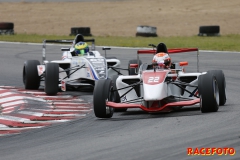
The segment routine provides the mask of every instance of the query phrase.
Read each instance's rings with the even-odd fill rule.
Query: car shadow
[[[170,117],[175,117],[192,116],[201,115],[200,107],[193,106],[195,107],[191,107],[181,108],[180,110],[168,112],[167,112],[149,113],[139,109],[129,109],[125,112],[115,112],[112,118],[110,119],[100,119],[103,120],[109,120],[113,121],[128,120],[145,119],[165,118]]]

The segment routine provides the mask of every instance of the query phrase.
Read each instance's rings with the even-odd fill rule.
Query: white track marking
[[[80,109],[84,109],[89,108],[91,107],[79,106],[54,106],[55,109],[62,108],[67,108],[72,109],[70,108],[74,109],[72,108]]]
[[[74,105],[89,104],[90,103],[73,103],[69,102],[71,103],[67,102],[54,102],[51,104],[56,105],[62,105],[63,104],[75,106]]]
[[[40,98],[31,97],[23,96],[11,96],[13,97],[1,98],[0,99],[0,103],[5,103],[11,101],[17,100],[21,100],[25,99],[38,101],[45,102],[47,101]]]
[[[86,116],[86,114],[44,114],[45,117],[79,117]]]
[[[4,92],[6,93],[1,93],[0,96],[1,97],[13,95],[18,93],[14,92]]]
[[[21,118],[13,116],[10,116],[4,115],[0,117],[0,119],[5,120],[20,122],[24,124],[24,123],[27,124],[36,124],[47,123],[51,124],[49,123],[56,123],[70,121],[68,120],[61,120],[63,119],[59,120],[55,120],[39,121],[32,121],[26,118]],[[23,127],[21,128],[25,128],[27,127]],[[60,117],[62,116],[57,116]],[[55,117],[57,117],[56,115]]]
[[[91,109],[85,110],[72,110],[68,109],[70,110],[64,109],[55,109],[50,112],[89,112],[90,110]]]
[[[71,116],[75,117],[82,116],[86,116],[86,114],[47,114],[38,112],[28,111],[21,111],[17,113],[33,116],[42,117],[64,117],[62,118],[67,117],[73,117]],[[45,121],[48,122],[50,121]]]
[[[53,96],[41,95],[36,95],[35,97],[48,98],[64,98],[62,99],[67,98],[74,98],[70,95],[57,96]]]
[[[144,49],[150,49],[152,48],[142,47],[120,47],[114,46],[110,46],[108,47],[119,49],[131,49],[135,50]],[[41,43],[32,43],[16,42],[12,42],[0,41],[0,43],[13,44],[23,44],[32,45],[36,45],[40,46],[43,44]],[[240,52],[232,51],[220,51],[204,50],[198,50],[201,52],[211,52],[226,53],[233,53],[240,54]],[[54,46],[62,46],[62,44],[49,44],[47,45]],[[95,46],[101,48],[106,46]],[[8,86],[0,86],[1,87],[8,87]],[[12,86],[9,86],[9,88],[10,87]]]
[[[1,107],[4,108],[12,106],[20,105],[21,104],[25,104],[29,102],[22,100],[18,100],[20,101],[15,101],[7,103],[1,104]]]
[[[15,127],[1,126],[0,125],[0,129],[1,131],[10,130],[23,130],[30,129],[41,128],[45,126],[28,127],[20,127],[22,128]]]
[[[18,91],[25,94],[41,94],[46,95],[46,93],[45,92],[31,91]]]
[[[10,107],[2,108],[2,110],[5,114],[7,111],[12,111],[17,107],[19,106],[14,106]]]
[[[88,112],[92,110],[90,109],[77,110],[71,109],[55,109],[51,110],[47,109],[48,110],[44,109],[34,109],[34,111],[45,112]]]
[[[13,121],[25,123],[31,122],[29,123],[35,122],[33,121],[30,122],[30,120],[26,118],[21,118],[13,116],[3,115],[0,117],[0,119],[5,120]]]
[[[4,88],[0,90],[9,89],[16,89],[16,87],[12,86],[0,86],[0,88]]]
[[[45,114],[39,112],[25,111],[19,111],[18,113],[22,114],[35,116],[40,117],[41,117]]]
[[[2,114],[0,116],[0,121],[7,121],[20,123],[25,124],[35,124],[35,125],[39,124],[39,126],[31,127],[10,127],[4,124],[0,124],[0,130],[2,133],[0,136],[7,135],[16,134],[20,134],[22,130],[37,128],[41,128],[45,126],[44,124],[50,125],[54,123],[58,123],[70,121],[73,119],[80,117],[84,117],[92,110],[90,107],[90,103],[83,103],[84,100],[70,95],[66,95],[48,96],[45,92],[31,91],[27,91],[13,87],[9,86],[0,86],[0,110]],[[28,103],[28,100],[38,101],[39,102],[43,102],[44,109],[39,108],[35,109],[33,108],[29,111],[20,110]],[[10,114],[14,112],[15,114]],[[36,120],[35,122],[34,117]]]

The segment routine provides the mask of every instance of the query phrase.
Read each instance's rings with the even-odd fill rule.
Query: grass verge
[[[157,44],[161,42],[164,42],[168,47],[169,48],[188,48],[195,47],[200,49],[201,50],[206,50],[229,51],[240,51],[240,35],[223,35],[225,36],[205,37],[196,36],[186,37],[147,37],[149,38],[143,37],[85,37],[86,39],[89,38],[94,38],[96,41],[96,45],[101,46],[109,46],[132,47],[148,47],[148,44],[152,43],[153,44]],[[24,42],[41,43],[45,39],[52,39],[50,40],[59,39],[74,39],[74,36],[67,36],[47,35],[25,34],[16,34],[14,35],[0,35],[0,41],[19,42]]]

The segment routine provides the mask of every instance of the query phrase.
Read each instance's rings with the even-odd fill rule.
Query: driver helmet
[[[75,44],[74,48],[76,56],[77,55],[78,56],[82,56],[86,53],[89,52],[89,48],[87,43],[85,42],[77,42],[79,43]]]
[[[154,56],[152,61],[153,63],[157,63],[157,65],[161,68],[165,68],[169,69],[171,66],[171,59],[170,57],[167,53],[161,52],[159,53],[158,53],[155,55]]]

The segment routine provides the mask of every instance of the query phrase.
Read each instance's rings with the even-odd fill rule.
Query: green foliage
[[[161,42],[164,42],[168,47],[169,48],[188,48],[195,47],[200,49],[201,50],[207,50],[230,51],[240,51],[240,35],[223,35],[225,36],[203,37],[199,36],[183,37],[112,37],[108,36],[104,37],[85,37],[86,39],[89,38],[94,38],[96,41],[96,45],[99,46],[109,46],[130,47],[148,47],[148,44],[157,44]],[[19,42],[24,42],[41,43],[45,39],[74,39],[74,36],[67,36],[47,35],[25,34],[17,34],[13,35],[0,35],[0,41]]]

